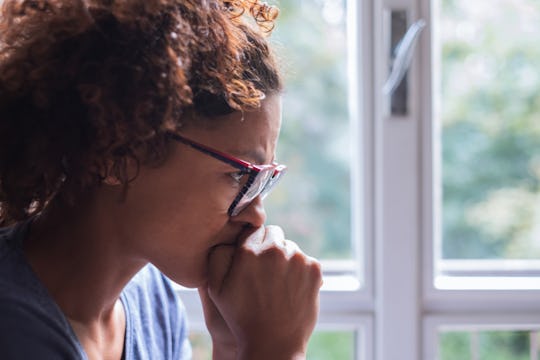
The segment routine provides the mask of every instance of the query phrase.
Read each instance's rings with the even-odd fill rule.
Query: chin
[[[180,285],[183,287],[191,289],[196,289],[206,285],[206,281],[195,281],[191,280],[183,281],[178,281],[174,279],[171,278],[171,280]]]
[[[172,269],[156,266],[161,272],[171,280],[177,284],[182,286],[186,288],[198,288],[206,285],[207,281],[207,276],[206,272],[202,273],[190,273],[188,274],[184,271],[176,271]]]

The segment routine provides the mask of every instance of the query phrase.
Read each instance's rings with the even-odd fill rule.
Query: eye
[[[243,179],[246,174],[247,176],[248,172],[246,170],[242,170],[240,171],[229,173],[229,174],[234,181],[240,184],[241,183],[242,183],[244,179]]]

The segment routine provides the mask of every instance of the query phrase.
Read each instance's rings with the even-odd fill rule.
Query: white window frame
[[[389,74],[389,11],[393,9],[407,11],[409,19],[419,19],[417,5],[408,1],[390,0],[383,1],[373,0],[374,27],[371,32],[373,41],[374,86],[371,91],[375,94],[373,119],[375,120],[375,162],[377,166],[375,183],[378,187],[376,203],[377,213],[376,239],[375,296],[376,307],[375,314],[375,360],[403,359],[419,359],[421,324],[421,291],[419,277],[421,269],[420,235],[419,226],[421,222],[419,177],[420,169],[420,113],[418,84],[419,64],[418,55],[409,70],[408,87],[408,105],[409,111],[406,116],[394,117],[387,111],[387,100],[382,93],[383,85]]]
[[[423,202],[423,236],[425,240],[424,255],[425,263],[430,270],[424,273],[424,287],[428,302],[437,302],[443,293],[445,297],[457,292],[461,298],[464,292],[439,291],[440,289],[451,290],[462,290],[479,289],[479,291],[468,291],[464,293],[472,294],[469,299],[474,299],[488,291],[502,290],[497,294],[504,297],[509,295],[519,297],[517,290],[523,290],[528,296],[540,296],[540,260],[451,260],[439,265],[439,270],[443,275],[437,275],[434,259],[439,256],[441,232],[437,211],[441,208],[441,198],[440,189],[435,185],[440,182],[441,174],[440,164],[436,163],[436,154],[440,153],[440,143],[436,140],[441,131],[439,124],[431,120],[437,117],[439,104],[432,104],[432,89],[436,88],[439,81],[437,65],[439,61],[436,54],[431,54],[431,36],[425,36],[421,48],[422,52],[421,59],[424,71],[422,81],[423,97],[426,101],[422,103],[423,113],[423,154],[423,176],[422,181],[424,185]],[[437,16],[438,9],[427,0],[423,0],[423,17],[429,21],[432,31],[425,34],[438,33],[437,23],[430,20]],[[439,284],[436,288],[433,284]]]
[[[421,188],[422,236],[422,310],[422,355],[421,359],[438,359],[438,332],[440,328],[507,330],[538,330],[540,326],[540,289],[539,266],[537,261],[447,261],[440,266],[445,274],[437,274],[435,260],[441,245],[436,243],[441,238],[438,212],[441,207],[440,180],[440,165],[437,161],[437,156],[440,152],[439,136],[441,129],[435,120],[440,107],[432,95],[438,85],[438,54],[432,50],[433,40],[437,38],[438,24],[434,21],[438,16],[437,4],[430,0],[419,0],[419,15],[428,22],[429,27],[421,39],[419,61],[422,71],[418,73],[418,91],[424,101],[421,102],[421,156],[422,168],[421,175],[417,181]]]
[[[537,332],[540,328],[539,317],[521,314],[509,314],[511,315],[497,313],[487,314],[480,314],[477,313],[465,315],[461,314],[456,315],[450,314],[442,315],[426,316],[424,320],[424,337],[425,341],[423,359],[440,359],[438,344],[438,338],[439,330],[462,331],[487,331],[492,330],[499,331],[503,330],[508,331],[526,331]],[[538,348],[529,350],[538,354]]]
[[[438,214],[441,198],[439,187],[440,173],[437,156],[440,148],[438,141],[440,130],[434,120],[438,105],[432,95],[438,80],[437,69],[432,69],[438,62],[432,49],[432,38],[436,38],[437,24],[432,21],[437,10],[431,0],[373,0],[373,71],[375,75],[373,93],[378,94],[388,75],[388,23],[384,22],[390,9],[406,10],[410,20],[424,19],[429,24],[422,35],[409,74],[409,115],[404,117],[392,117],[387,113],[384,96],[374,97],[375,141],[375,162],[381,165],[377,169],[375,183],[380,188],[376,189],[375,272],[375,360],[392,360],[435,359],[439,327],[449,326],[500,329],[537,330],[540,325],[540,288],[538,273],[538,262],[518,262],[506,261],[504,270],[496,270],[502,265],[483,262],[484,267],[451,272],[443,279],[436,276],[434,260],[439,234]],[[448,289],[435,288],[445,279]],[[466,289],[474,286],[475,290]]]

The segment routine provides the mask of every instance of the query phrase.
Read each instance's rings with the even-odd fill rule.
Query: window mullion
[[[375,121],[376,147],[375,162],[377,166],[375,183],[378,187],[376,194],[376,277],[375,290],[376,302],[375,329],[376,343],[375,350],[377,360],[387,360],[400,359],[407,360],[420,359],[421,330],[420,311],[421,298],[420,283],[420,262],[421,258],[420,237],[420,184],[419,137],[418,76],[418,59],[414,59],[408,75],[408,114],[398,117],[390,116],[387,110],[387,101],[382,93],[382,87],[389,73],[389,12],[393,9],[406,11],[409,25],[416,20],[415,2],[406,0],[383,0],[375,2],[373,40],[375,45],[374,60],[375,86],[373,90],[375,96]]]

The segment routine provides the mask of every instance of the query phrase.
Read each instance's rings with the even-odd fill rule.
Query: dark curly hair
[[[127,173],[128,160],[140,165],[159,166],[169,154],[168,132],[180,130],[183,115],[189,112],[209,117],[257,108],[264,95],[281,90],[281,80],[265,36],[273,27],[278,9],[253,0],[3,0],[0,16],[0,223],[5,225],[25,219],[41,211],[51,199],[60,193],[68,199],[99,185],[106,176],[113,176],[127,188],[131,180]]]

